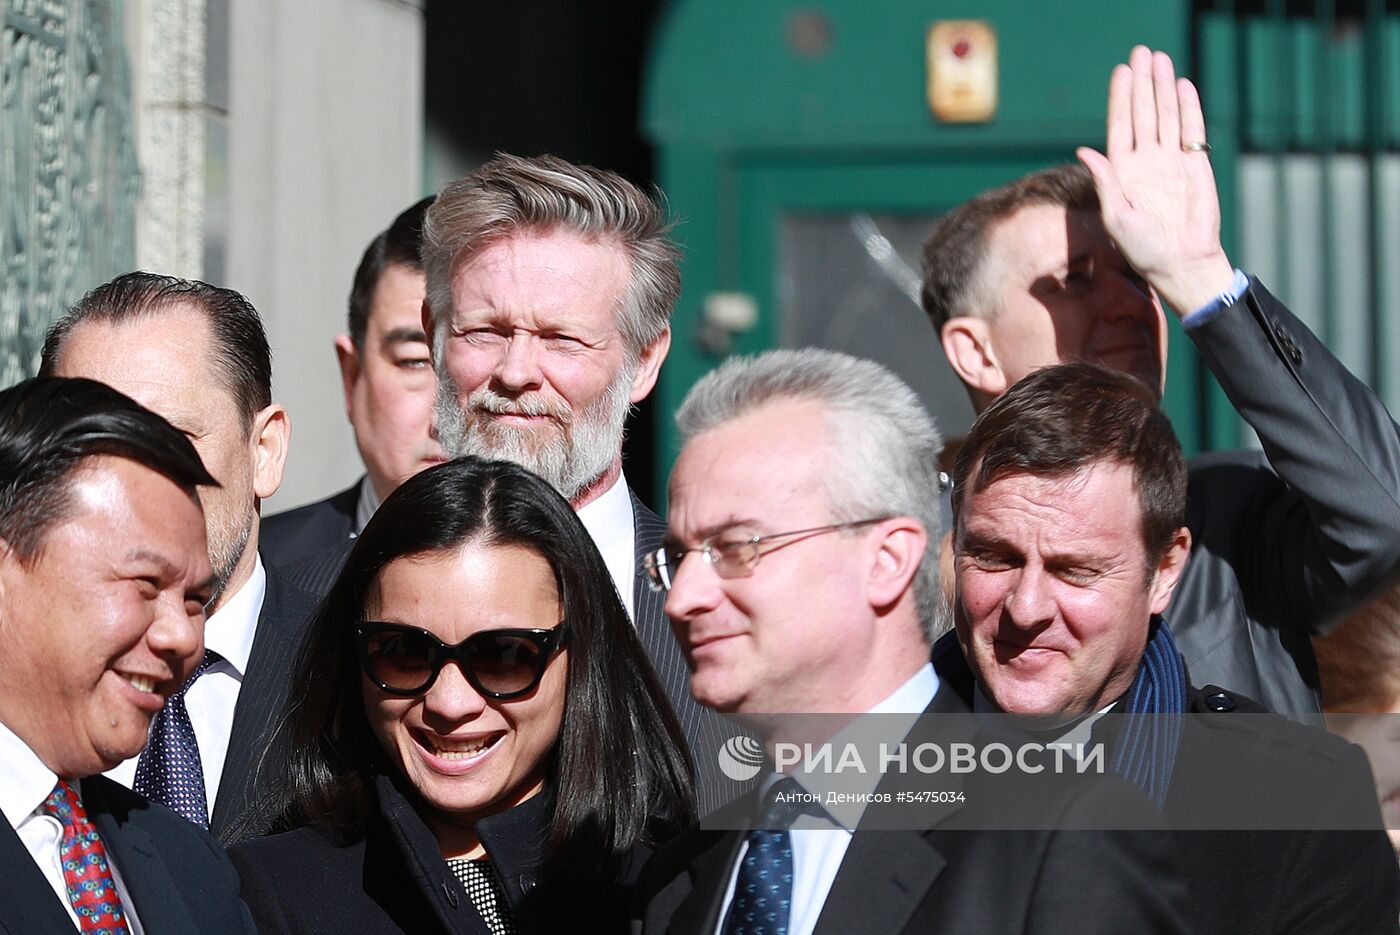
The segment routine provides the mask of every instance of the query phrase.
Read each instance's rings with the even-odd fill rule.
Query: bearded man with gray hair
[[[639,559],[659,547],[666,524],[635,497],[622,474],[622,442],[627,412],[651,391],[670,345],[670,317],[680,291],[679,256],[662,209],[647,194],[617,174],[547,156],[528,158],[502,154],[444,188],[426,215],[422,251],[428,289],[423,318],[439,383],[435,417],[440,441],[449,457],[468,455],[513,461],[541,476],[571,502],[600,551],[670,699],[701,771],[697,779],[702,810],[708,805],[706,770],[715,768],[715,752],[735,729],[690,699],[688,670],[662,613],[662,597],[647,588]]]

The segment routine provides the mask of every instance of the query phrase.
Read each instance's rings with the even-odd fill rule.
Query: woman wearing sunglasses
[[[682,738],[599,554],[569,504],[543,481],[515,465],[466,458],[431,468],[403,484],[369,521],[314,621],[298,667],[300,694],[280,735],[289,765],[279,825],[301,827],[234,847],[246,901],[263,932],[458,932],[624,931],[629,888],[648,847],[692,820],[690,769]]]

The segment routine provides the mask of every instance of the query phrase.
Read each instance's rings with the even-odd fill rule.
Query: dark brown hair
[[[400,266],[419,273],[423,271],[420,249],[425,216],[436,196],[427,196],[399,214],[389,226],[375,237],[366,249],[357,268],[348,302],[348,331],[356,348],[362,350],[369,320],[373,295],[385,270],[391,266]]]
[[[271,352],[260,316],[248,299],[238,292],[199,281],[139,271],[124,274],[90,291],[48,329],[41,353],[40,375],[53,376],[59,354],[75,328],[87,320],[125,324],[188,304],[206,315],[213,338],[209,352],[218,376],[235,399],[244,431],[250,430],[257,413],[271,404]]]
[[[1031,373],[994,401],[974,423],[956,458],[952,504],[955,530],[961,533],[966,495],[1007,475],[1022,473],[1040,477],[1067,477],[1102,462],[1131,466],[1140,504],[1141,530],[1149,568],[1155,567],[1179,528],[1185,525],[1186,471],[1182,450],[1167,417],[1158,407],[1152,390],[1133,377],[1090,363],[1057,364]]]
[[[343,569],[311,622],[296,665],[297,697],[274,744],[286,750],[286,774],[278,778],[284,799],[266,801],[254,823],[278,828],[309,821],[348,838],[363,833],[370,812],[373,775],[396,767],[389,764],[367,718],[353,631],[384,568],[396,559],[458,549],[469,543],[521,546],[547,559],[554,573],[568,629],[568,658],[563,721],[550,766],[553,802],[546,843],[548,867],[578,879],[609,878],[634,845],[676,833],[694,819],[692,773],[684,737],[595,545],[570,505],[544,481],[515,464],[467,457],[435,466],[407,480],[386,499],[356,540]]]

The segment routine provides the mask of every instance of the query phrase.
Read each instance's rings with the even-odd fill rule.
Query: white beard
[[[595,402],[576,412],[561,400],[537,395],[512,399],[482,386],[461,405],[456,384],[448,373],[439,371],[435,416],[439,441],[450,459],[467,455],[513,462],[540,476],[570,502],[604,475],[620,454],[626,418],[631,408],[629,394],[636,366],[626,366]],[[503,424],[490,416],[505,413],[550,417],[545,425],[530,427]]]

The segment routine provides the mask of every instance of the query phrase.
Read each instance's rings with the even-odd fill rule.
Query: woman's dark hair
[[[680,729],[593,542],[567,501],[540,479],[517,465],[467,457],[436,466],[406,481],[379,508],[356,541],[344,567],[312,623],[293,680],[301,689],[284,725],[282,741],[287,744],[286,822],[311,822],[353,837],[363,831],[371,806],[373,778],[388,762],[370,727],[365,711],[353,628],[363,617],[367,598],[386,565],[399,558],[476,545],[525,547],[546,559],[553,570],[564,612],[568,666],[563,723],[549,769],[554,803],[546,850],[551,865],[606,875],[633,846],[657,832],[675,832],[694,819],[691,768]]]

